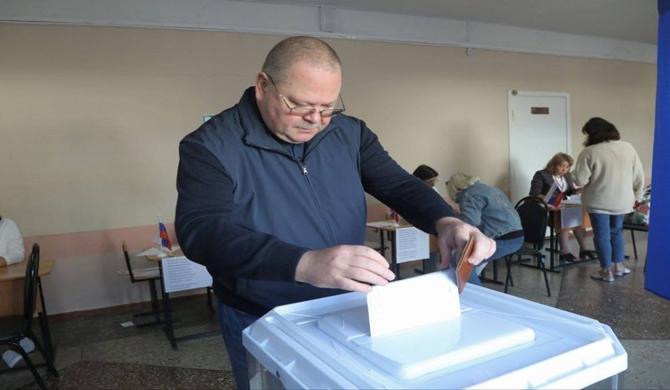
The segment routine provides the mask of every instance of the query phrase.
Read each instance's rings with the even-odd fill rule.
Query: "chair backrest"
[[[26,269],[24,284],[24,318],[27,324],[31,324],[35,308],[37,285],[39,272],[40,250],[39,244],[35,243],[32,248]]]
[[[525,242],[532,244],[538,250],[544,247],[547,223],[548,223],[548,205],[540,198],[533,196],[528,196],[518,201],[515,208],[520,217],[524,233]]]
[[[127,245],[125,241],[123,241],[122,244],[122,248],[124,255],[126,266],[132,283],[135,283],[136,280],[135,280],[131,264],[130,257],[128,252]]]

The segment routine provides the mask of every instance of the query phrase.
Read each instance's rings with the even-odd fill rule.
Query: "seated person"
[[[645,186],[641,200],[636,202],[633,208],[633,212],[629,213],[624,216],[624,223],[629,224],[648,226],[649,222],[649,215],[651,204],[651,183]]]
[[[488,262],[496,260],[513,253],[520,249],[524,242],[524,236],[520,218],[507,196],[498,188],[481,183],[479,178],[470,176],[463,173],[456,173],[446,183],[448,196],[459,205],[459,212],[458,217],[464,221],[477,227],[487,236],[496,241],[496,250],[492,256],[480,264],[476,269],[479,275]],[[475,282],[473,277],[470,282]]]
[[[0,267],[6,266],[23,261],[25,253],[22,236],[15,222],[7,218],[0,217]],[[22,359],[21,355],[11,350],[8,350],[3,353],[2,358],[9,367],[13,367]],[[34,343],[28,338],[23,338],[20,342],[21,347],[27,352],[31,352],[34,348]]]
[[[579,192],[569,172],[573,164],[573,160],[571,156],[565,153],[556,153],[549,161],[544,169],[536,172],[532,179],[529,195],[544,198],[552,186],[555,182],[559,190],[569,196]],[[591,250],[586,249],[585,239],[586,233],[584,227],[575,227],[572,230],[579,245],[579,259],[594,259],[598,256]],[[564,229],[559,231],[560,251],[559,260],[573,262],[578,259],[569,251],[569,246],[568,242],[570,229]]]
[[[421,180],[427,185],[439,193],[436,186],[439,174],[436,170],[429,166],[421,163],[413,172],[413,175]],[[440,255],[437,243],[437,238],[432,234],[429,239],[430,257],[424,264],[424,272],[432,272],[437,270],[440,259]],[[452,204],[447,201],[452,208],[454,208]]]
[[[431,187],[435,189],[438,177],[438,172],[430,166],[423,164],[421,164],[413,171],[413,175],[420,179],[425,183]]]
[[[429,186],[439,193],[439,191],[436,185],[438,181],[438,177],[439,175],[437,171],[428,165],[423,164],[419,166],[413,171],[413,175],[422,180],[425,184]],[[447,197],[445,199],[449,205],[453,209],[458,213],[458,204],[457,204]]]
[[[23,261],[25,254],[22,236],[15,222],[7,218],[0,217],[0,267],[9,265]]]

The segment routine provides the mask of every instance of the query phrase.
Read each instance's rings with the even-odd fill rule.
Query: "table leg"
[[[394,272],[396,276],[396,280],[397,280],[401,279],[400,274],[400,268],[398,263],[397,262],[397,255],[395,245],[395,231],[391,232],[389,232],[389,241],[391,248],[391,265]]]
[[[163,328],[169,341],[174,351],[178,349],[174,333],[173,321],[172,316],[171,306],[169,293],[165,292],[165,287],[163,279],[162,266],[162,261],[159,261],[159,268],[161,280],[163,308],[165,324]]]
[[[385,242],[384,231],[380,229],[379,231],[380,235],[380,242],[381,248],[380,248],[382,256],[384,256],[385,258],[386,253]]]

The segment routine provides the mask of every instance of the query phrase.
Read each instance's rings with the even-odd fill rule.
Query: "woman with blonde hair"
[[[496,243],[496,250],[494,254],[479,265],[477,269],[479,273],[488,262],[496,260],[515,252],[523,245],[524,236],[520,218],[507,196],[498,188],[481,183],[479,178],[462,173],[458,173],[451,176],[446,183],[448,196],[459,205],[457,217],[465,222],[477,227],[488,237],[494,239]]]
[[[573,164],[573,158],[569,155],[565,153],[556,153],[549,161],[544,169],[536,172],[532,178],[529,196],[545,197],[554,183],[555,183],[558,189],[567,196],[573,195],[579,191],[574,182],[570,170]],[[585,239],[586,233],[584,227],[575,227],[572,231],[579,245],[579,258],[584,260],[589,259],[596,259],[596,254],[592,251],[586,249]],[[578,259],[570,252],[568,244],[570,229],[564,229],[559,231],[560,250],[559,261],[566,261],[573,262]]]

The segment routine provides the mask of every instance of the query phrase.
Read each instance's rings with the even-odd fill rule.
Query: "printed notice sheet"
[[[410,261],[427,259],[430,257],[429,250],[429,237],[427,233],[425,233],[414,227],[407,227],[405,228],[397,228],[395,240],[396,259],[397,263],[401,263]]]
[[[194,289],[208,287],[212,286],[212,278],[204,266],[191,261],[182,255],[181,257],[175,257],[163,258],[161,263],[163,276],[163,280],[165,292],[169,293]]]

